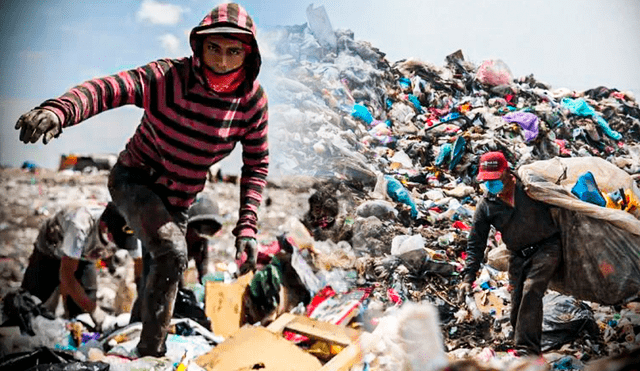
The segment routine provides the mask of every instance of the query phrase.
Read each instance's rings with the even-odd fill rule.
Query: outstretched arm
[[[47,100],[38,107],[26,113],[19,118],[15,128],[21,131],[19,139],[25,143],[36,143],[43,134],[44,136],[43,143],[47,144],[51,139],[58,136],[64,128],[75,125],[101,112],[117,107],[132,104],[142,108],[144,101],[144,94],[149,91],[149,83],[157,80],[163,76],[163,72],[171,62],[167,60],[161,60],[130,70],[120,72],[110,76],[92,79],[72,88],[60,97]]]
[[[97,114],[116,107],[132,104],[142,107],[142,98],[145,76],[150,65],[122,72],[110,76],[89,80],[71,89],[59,98],[46,100],[39,106],[56,114],[62,123],[63,128],[75,125]]]

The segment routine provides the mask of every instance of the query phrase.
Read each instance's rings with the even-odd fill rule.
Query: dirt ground
[[[107,189],[107,171],[84,173],[67,170],[61,172],[45,169],[39,169],[34,172],[13,168],[0,168],[0,297],[19,287],[37,236],[39,224],[66,205],[87,201],[108,202],[110,198]],[[264,240],[275,240],[277,235],[283,233],[282,225],[291,216],[301,218],[308,208],[311,180],[302,178],[293,178],[276,183],[270,182],[265,190],[263,204],[259,211],[260,236]],[[205,191],[216,195],[224,223],[222,230],[218,232],[211,264],[232,256],[234,249],[234,238],[231,232],[237,220],[239,186],[229,178],[225,180],[207,184]],[[116,288],[106,275],[102,274],[100,283]]]

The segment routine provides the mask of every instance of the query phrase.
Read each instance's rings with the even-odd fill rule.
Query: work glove
[[[94,323],[94,330],[97,332],[108,333],[114,330],[117,326],[117,318],[114,316],[109,314],[104,311],[97,305],[96,308],[90,315]]]
[[[25,143],[36,143],[42,135],[44,135],[43,142],[45,145],[52,139],[59,136],[62,131],[62,125],[58,116],[48,109],[36,108],[22,115],[18,120],[15,126],[15,130],[20,130],[20,140]]]
[[[471,294],[472,290],[472,284],[467,282],[463,282],[458,285],[458,302],[462,302],[461,303],[465,301],[465,297]]]
[[[108,314],[101,309],[97,304],[96,307],[93,312],[90,313],[91,319],[93,320],[95,329],[96,331],[101,332],[102,326]]]
[[[271,263],[266,266],[261,270],[256,272],[250,283],[249,288],[252,301],[261,309],[267,311],[274,309],[279,303],[279,293],[282,286],[282,270],[279,259],[274,257]]]
[[[238,237],[235,242],[236,252],[236,260],[241,260],[243,252],[246,253],[246,259],[244,263],[239,267],[239,272],[241,276],[251,271],[255,270],[258,252],[257,246],[257,242],[255,238],[245,237]]]

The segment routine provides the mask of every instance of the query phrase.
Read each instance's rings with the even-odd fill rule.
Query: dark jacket
[[[502,238],[508,249],[515,253],[535,245],[559,233],[559,229],[552,218],[549,205],[531,198],[527,194],[519,180],[515,187],[515,208],[509,205],[496,196],[490,195],[483,197],[477,206],[473,220],[473,226],[468,240],[466,266],[464,276],[465,282],[473,282],[483,260],[488,236],[492,226],[501,233]]]

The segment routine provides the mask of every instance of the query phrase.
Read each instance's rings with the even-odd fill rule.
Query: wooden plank
[[[360,345],[358,340],[360,332],[354,329],[344,327],[326,322],[317,321],[304,316],[295,315],[290,313],[285,313],[279,317],[267,327],[271,332],[280,333],[287,330],[296,333],[304,335],[312,339],[326,342],[330,344],[337,344],[346,348],[336,355],[317,371],[348,371],[361,357]]]
[[[325,322],[321,322],[310,319],[306,317],[299,316],[288,323],[285,327],[285,329],[293,332],[298,333],[313,339],[320,340],[345,347],[351,344],[359,335],[358,331],[353,329]]]
[[[333,344],[337,344],[345,347],[351,344],[359,335],[359,331],[346,327],[325,322],[317,321],[304,316],[294,315],[286,312],[273,322],[267,328],[272,332],[280,333],[286,330],[300,334],[316,340],[322,340]]]
[[[285,328],[288,323],[292,321],[296,318],[296,315],[289,313],[283,313],[282,315],[277,318],[277,319],[267,326],[268,327],[266,328],[275,333],[281,333]]]

